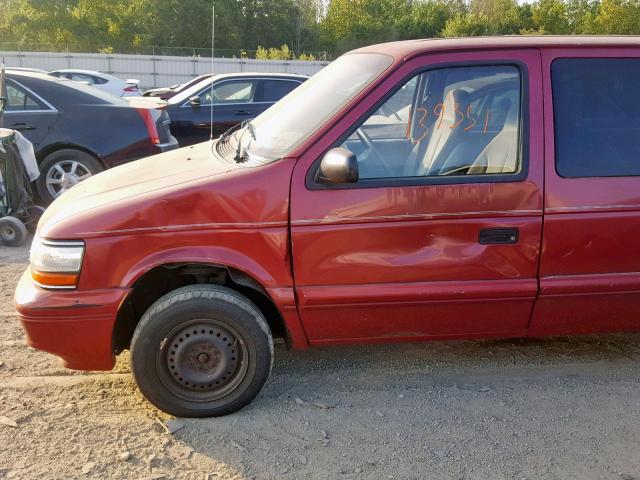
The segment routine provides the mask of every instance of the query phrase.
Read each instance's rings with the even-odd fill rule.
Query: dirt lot
[[[291,353],[280,347],[271,379],[256,401],[239,413],[220,419],[184,420],[184,427],[170,435],[162,425],[168,418],[144,401],[128,374],[127,355],[120,357],[116,371],[105,374],[71,372],[61,368],[55,358],[24,346],[23,334],[12,310],[12,291],[27,262],[27,250],[0,247],[0,478],[31,479],[107,478],[112,479],[320,479],[333,478],[356,479],[539,479],[640,479],[640,336],[607,336],[536,341],[488,341],[323,349]],[[3,416],[16,422],[17,427],[1,424]]]

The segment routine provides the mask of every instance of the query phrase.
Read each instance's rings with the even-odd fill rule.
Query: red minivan
[[[273,358],[273,337],[283,337],[291,348],[344,343],[463,338],[514,337],[640,330],[640,38],[572,37],[501,37],[496,38],[408,41],[368,47],[344,55],[254,120],[216,140],[119,167],[81,183],[55,201],[42,218],[31,250],[31,265],[16,290],[16,308],[32,346],[59,355],[70,369],[111,370],[117,353],[130,348],[133,373],[143,394],[160,409],[178,416],[212,416],[233,413],[255,398],[269,375]]]

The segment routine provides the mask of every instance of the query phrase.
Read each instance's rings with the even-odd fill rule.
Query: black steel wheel
[[[25,224],[17,218],[10,216],[7,216],[0,218],[0,239],[5,245],[14,247],[23,245],[26,241],[27,237],[27,230]]]
[[[167,336],[167,342],[157,353],[158,370],[161,374],[161,379],[167,388],[176,395],[191,401],[204,402],[222,398],[234,390],[241,382],[247,371],[247,363],[243,361],[247,354],[244,342],[238,333],[234,332],[232,328],[214,320],[199,319],[178,327]]]
[[[136,328],[132,341],[131,357],[133,373],[141,391],[154,405],[170,414],[185,417],[219,416],[234,412],[246,405],[257,395],[268,378],[273,358],[273,343],[267,323],[259,309],[247,298],[229,288],[213,285],[193,285],[170,292],[149,308]]]

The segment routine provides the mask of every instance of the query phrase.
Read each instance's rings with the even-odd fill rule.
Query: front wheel
[[[179,417],[209,417],[230,414],[250,403],[261,390],[269,375],[273,359],[273,343],[270,331],[264,316],[250,300],[231,289],[215,285],[194,285],[178,289],[163,296],[148,309],[135,329],[131,345],[131,361],[133,373],[140,390],[149,401],[165,412]]]

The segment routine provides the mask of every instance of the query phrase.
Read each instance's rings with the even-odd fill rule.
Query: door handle
[[[243,110],[239,110],[235,112],[236,115],[245,116],[251,115],[251,112]]]
[[[483,245],[504,244],[516,244],[519,239],[519,228],[486,228],[479,231],[478,242]]]
[[[16,130],[20,131],[35,130],[36,127],[29,125],[23,122],[19,123],[17,123],[12,126],[13,129]]]

